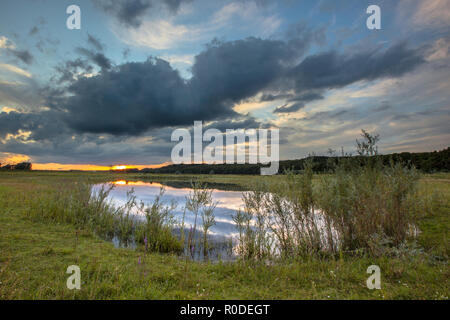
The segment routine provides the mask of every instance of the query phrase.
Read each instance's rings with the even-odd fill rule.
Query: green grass
[[[196,177],[188,175],[127,175],[103,173],[88,173],[26,172],[20,173],[0,173],[0,299],[449,299],[450,271],[448,267],[448,249],[450,174],[426,175],[420,182],[422,190],[437,189],[444,204],[441,209],[421,218],[418,225],[422,231],[417,242],[426,252],[401,258],[342,257],[322,259],[314,258],[268,265],[261,263],[202,263],[187,261],[169,254],[148,254],[141,250],[117,249],[110,243],[100,239],[85,229],[77,235],[76,228],[66,224],[53,224],[46,221],[36,221],[26,218],[27,207],[23,199],[26,192],[48,192],[54,183],[70,183],[82,176],[93,182],[124,179],[151,180],[188,180]],[[283,177],[235,176],[213,175],[203,177],[209,182],[232,183],[247,187],[259,179],[266,179],[269,183]],[[366,286],[366,268],[373,264],[380,265],[382,290],[369,290]],[[81,268],[81,290],[70,290],[66,288],[67,266],[76,264]]]

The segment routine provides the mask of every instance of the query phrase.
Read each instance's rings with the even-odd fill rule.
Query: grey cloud
[[[94,0],[95,4],[106,12],[116,17],[119,21],[128,26],[137,28],[141,25],[143,16],[148,12],[151,7],[158,3],[163,3],[171,12],[176,12],[180,6],[182,2],[186,2],[191,0],[164,0],[160,1],[150,0]]]
[[[102,53],[92,51],[85,48],[80,47],[76,49],[78,53],[86,57],[101,68],[107,70],[111,68],[112,66],[112,62]]]
[[[72,82],[76,80],[79,73],[84,74],[93,72],[93,67],[85,60],[78,58],[76,59],[67,61],[55,67],[55,69],[58,73],[58,77],[54,77],[59,83],[68,82]]]
[[[103,68],[99,75],[89,78],[80,78],[69,86],[70,98],[62,99],[59,107],[67,112],[64,118],[71,128],[80,132],[107,133],[118,135],[138,135],[149,129],[169,126],[190,125],[195,120],[207,121],[240,117],[232,108],[238,103],[279,85],[277,82],[286,78],[293,80],[293,87],[286,86],[284,90],[296,89],[296,95],[288,98],[288,104],[276,109],[274,113],[284,113],[297,111],[308,102],[323,98],[321,92],[329,88],[341,87],[357,81],[399,76],[411,70],[423,61],[417,51],[407,48],[404,43],[395,45],[383,52],[371,52],[355,53],[349,57],[334,52],[315,55],[306,58],[296,66],[288,67],[298,57],[292,47],[284,41],[249,38],[230,42],[213,42],[202,52],[195,57],[191,79],[185,80],[164,60],[155,58],[142,62],[128,63],[112,68],[109,59],[97,61],[99,57],[94,52],[79,47],[80,52]]]
[[[424,62],[423,58],[420,51],[408,48],[405,42],[399,42],[381,53],[380,50],[359,52],[349,55],[340,54],[334,51],[319,54],[307,57],[296,67],[291,70],[289,74],[295,81],[297,90],[301,91],[311,89],[325,89],[342,87],[361,80],[373,80],[378,78],[395,77],[402,76]]]
[[[296,96],[289,99],[290,102],[294,101],[309,102],[311,101],[323,99],[323,98],[322,94],[315,92],[307,92]]]
[[[290,105],[290,106],[286,104],[277,108],[272,112],[276,113],[286,113],[295,112],[305,107],[304,103],[297,103]]]
[[[81,157],[88,155],[96,159],[105,159],[114,154],[125,154],[125,150],[139,156],[151,157],[151,150],[157,148],[159,157],[171,147],[166,141],[172,126],[192,126],[194,120],[214,121],[208,125],[221,129],[261,127],[267,126],[248,116],[243,116],[232,109],[235,104],[249,99],[262,92],[276,92],[261,99],[285,98],[288,103],[280,112],[291,112],[302,107],[308,102],[321,99],[325,90],[346,85],[356,81],[399,76],[413,69],[422,62],[419,53],[402,45],[396,45],[385,51],[370,54],[357,52],[348,57],[337,53],[325,53],[308,57],[296,65],[299,55],[287,41],[267,40],[249,38],[230,42],[214,42],[196,56],[192,71],[192,79],[185,80],[165,60],[154,58],[141,62],[133,62],[115,66],[103,55],[106,60],[94,62],[97,52],[82,48],[78,51],[86,58],[69,61],[59,67],[59,80],[68,82],[67,90],[51,88],[41,89],[41,94],[47,96],[44,105],[51,107],[50,111],[22,114],[12,112],[0,114],[0,136],[21,131],[32,131],[31,139],[35,140],[37,144],[14,141],[1,145],[2,150],[39,156],[43,160],[47,154],[56,155],[63,160],[67,157]],[[146,143],[135,146],[128,139],[141,135],[156,136],[149,147],[141,149]],[[92,71],[91,62],[103,67],[99,74],[90,78],[73,76],[78,73]],[[346,115],[343,111],[327,115],[332,118]],[[368,68],[363,65],[364,58],[368,61]]]
[[[100,40],[89,34],[88,35],[88,43],[92,46],[98,51],[103,51],[104,47],[100,41]]]
[[[284,105],[277,108],[272,112],[274,113],[288,113],[295,112],[305,107],[305,103],[308,102],[316,100],[323,99],[323,97],[321,94],[314,92],[307,92],[293,97],[290,97],[288,100],[289,103],[284,104]],[[289,105],[290,102],[296,102],[294,103]]]
[[[30,35],[32,36],[37,34],[39,30],[37,26],[35,26],[29,31],[29,35]]]
[[[215,120],[241,116],[232,109],[235,103],[254,95],[281,76],[283,71],[282,62],[290,58],[292,53],[284,42],[251,38],[227,43],[213,43],[208,49],[196,56],[191,79],[186,81],[166,61],[156,58],[139,63],[126,63],[110,70],[104,70],[97,76],[88,79],[82,78],[70,85],[69,90],[72,96],[64,101],[61,107],[67,111],[66,120],[73,129],[82,132],[122,134],[139,134],[151,128],[192,124],[194,120]]]
[[[30,140],[34,140],[38,141],[55,138],[70,130],[62,123],[60,114],[58,112],[50,111],[45,111],[43,112],[22,113],[14,112],[6,113],[4,112],[0,113],[0,137],[5,137],[8,133],[14,135],[19,133],[19,131],[25,132],[30,131],[31,135],[27,138]]]
[[[26,64],[30,65],[33,61],[33,55],[27,50],[22,50],[8,49],[9,52],[14,56]]]
[[[220,130],[222,132],[226,132],[227,129],[233,130],[236,129],[257,129],[263,127],[264,125],[252,117],[247,117],[241,120],[232,120],[216,121],[211,123],[203,128],[205,130],[212,128]]]
[[[292,98],[293,96],[294,95],[286,94],[263,94],[259,100],[259,102],[269,102],[277,100],[284,99]]]

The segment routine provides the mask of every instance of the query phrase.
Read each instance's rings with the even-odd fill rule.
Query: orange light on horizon
[[[169,162],[158,164],[150,164],[122,165],[110,166],[87,164],[71,164],[49,163],[36,163],[32,162],[32,166],[33,170],[40,170],[63,171],[77,170],[86,171],[97,171],[122,170],[134,168],[138,169],[151,168],[158,168],[172,164]]]
[[[128,168],[126,165],[117,165],[119,166],[115,166],[114,165],[113,170],[124,170]]]

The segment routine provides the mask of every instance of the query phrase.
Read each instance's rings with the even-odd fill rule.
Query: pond
[[[210,185],[213,201],[217,203],[214,213],[216,224],[209,229],[208,236],[211,248],[209,258],[213,260],[217,259],[228,260],[234,260],[233,247],[236,243],[237,230],[232,217],[238,210],[243,208],[242,191],[235,191],[239,187],[232,185]],[[176,221],[181,223],[183,217],[186,198],[193,189],[189,187],[191,185],[186,182],[165,182],[167,183],[155,182],[131,181],[120,180],[104,184],[98,184],[93,186],[93,192],[97,192],[101,187],[113,183],[114,187],[108,195],[114,205],[118,206],[122,206],[126,204],[128,191],[134,190],[134,194],[138,202],[142,201],[146,205],[151,205],[160,193],[160,189],[163,187],[165,191],[162,199],[165,204],[169,205],[173,202],[177,205],[172,213]],[[194,225],[194,214],[186,210],[184,221],[186,233]],[[198,236],[200,236],[201,230],[201,218],[198,217],[197,224]],[[145,219],[142,214],[135,209],[136,219]],[[117,246],[123,246],[117,239],[113,239],[113,243]],[[199,250],[198,259],[202,259],[201,250]],[[179,233],[179,227],[173,231]]]

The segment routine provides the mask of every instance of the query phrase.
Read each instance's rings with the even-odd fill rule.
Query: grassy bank
[[[420,188],[425,192],[438,189],[445,205],[420,218],[418,224],[421,231],[416,252],[394,257],[371,258],[366,256],[354,257],[348,256],[304,259],[271,265],[256,262],[222,263],[202,263],[187,261],[178,257],[166,254],[146,253],[142,250],[115,249],[112,244],[102,240],[90,232],[66,223],[51,223],[28,218],[26,196],[30,191],[37,195],[56,192],[54,186],[58,184],[70,184],[81,177],[94,182],[127,179],[154,181],[189,180],[195,176],[183,175],[127,175],[104,173],[72,173],[39,172],[9,173],[0,173],[0,299],[72,299],[120,299],[124,298],[151,299],[448,299],[450,291],[448,260],[449,248],[448,235],[449,225],[450,174],[425,175],[420,181]],[[253,183],[263,179],[270,184],[279,182],[283,177],[209,175],[204,177],[204,181],[235,184],[248,189]],[[367,267],[373,264],[379,265],[381,269],[381,290],[370,290],[366,288]],[[67,266],[80,265],[82,283],[81,290],[67,290]]]

